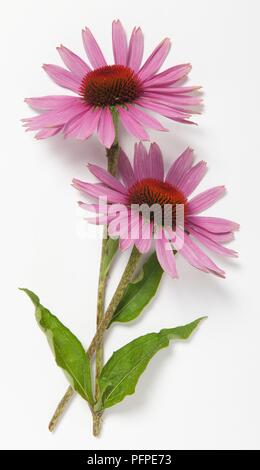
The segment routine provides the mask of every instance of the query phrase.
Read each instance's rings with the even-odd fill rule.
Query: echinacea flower
[[[113,143],[115,136],[115,132],[113,120],[113,110],[117,110],[122,124],[129,133],[141,140],[149,140],[145,126],[158,130],[167,130],[154,118],[143,110],[151,110],[173,120],[183,123],[192,123],[188,120],[195,111],[191,109],[200,103],[200,99],[192,93],[200,87],[183,87],[180,82],[186,77],[191,68],[190,64],[183,64],[171,67],[161,73],[157,73],[161,67],[170,49],[170,41],[167,37],[157,46],[142,66],[143,50],[143,34],[140,28],[134,28],[128,45],[125,32],[120,21],[114,21],[112,27],[112,37],[114,60],[115,64],[108,64],[97,42],[88,28],[83,31],[83,43],[88,58],[89,64],[61,44],[57,49],[67,69],[54,65],[43,65],[44,70],[56,84],[73,92],[77,96],[57,95],[25,99],[27,103],[42,112],[37,116],[23,120],[27,130],[38,131],[35,138],[42,139],[61,133],[68,137],[84,140],[96,132],[102,144],[109,148]]]
[[[198,215],[214,204],[225,192],[224,186],[216,186],[201,193],[190,199],[188,199],[204,177],[206,170],[206,162],[202,161],[193,166],[193,152],[189,147],[173,163],[165,177],[163,158],[158,144],[152,143],[148,153],[142,142],[135,146],[134,164],[133,168],[126,154],[121,150],[119,160],[119,170],[123,182],[116,179],[105,170],[95,165],[89,165],[90,172],[100,180],[99,184],[93,184],[74,179],[73,186],[79,190],[94,198],[106,198],[108,202],[106,206],[98,204],[79,203],[81,207],[93,212],[98,212],[98,216],[91,220],[95,223],[108,224],[108,235],[116,236],[120,224],[120,249],[125,250],[135,244],[140,253],[147,253],[151,249],[153,237],[158,260],[164,270],[173,277],[178,277],[176,267],[175,252],[179,253],[193,266],[205,272],[210,272],[225,278],[225,272],[215,264],[199,245],[219,255],[236,257],[237,253],[223,245],[234,238],[233,232],[239,228],[239,224],[223,218],[204,216]],[[171,208],[172,217],[170,226],[167,218],[162,219],[160,224],[151,217],[147,218],[139,209],[143,204],[151,207],[155,204],[162,208],[166,206]],[[179,205],[184,209],[183,221],[181,225],[177,225],[176,211]]]

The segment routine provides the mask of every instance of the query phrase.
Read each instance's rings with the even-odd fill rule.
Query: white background
[[[0,26],[1,88],[0,108],[1,112],[1,297],[1,400],[1,448],[6,449],[239,449],[260,448],[259,371],[260,346],[259,273],[259,87],[260,79],[259,56],[259,1],[220,0],[212,3],[206,0],[122,1],[113,0],[96,2],[62,0],[10,0],[1,4]],[[129,35],[133,26],[141,25],[145,34],[145,56],[166,36],[172,37],[173,46],[164,67],[190,61],[193,65],[189,83],[204,85],[205,113],[197,119],[199,127],[183,126],[164,120],[171,133],[151,133],[151,138],[161,145],[168,166],[188,144],[196,149],[196,158],[208,160],[210,170],[199,189],[225,183],[230,191],[209,213],[241,222],[241,229],[233,246],[240,251],[240,260],[217,260],[227,272],[227,280],[221,280],[197,271],[178,259],[180,278],[177,282],[165,276],[157,298],[137,321],[126,326],[116,326],[107,334],[106,357],[115,349],[141,334],[186,323],[201,315],[209,315],[189,343],[180,343],[160,352],[154,359],[139,382],[136,394],[107,412],[101,439],[91,437],[91,419],[87,406],[79,397],[75,399],[54,435],[47,430],[48,420],[67,384],[62,372],[57,368],[45,339],[35,322],[32,304],[17,287],[25,286],[35,291],[41,299],[87,346],[94,332],[100,241],[80,238],[81,217],[75,208],[79,195],[70,185],[72,177],[89,178],[85,164],[89,161],[104,165],[103,149],[95,137],[86,142],[64,141],[62,137],[37,142],[30,133],[25,134],[19,119],[32,114],[23,101],[24,97],[63,93],[41,70],[41,63],[60,63],[55,47],[61,43],[82,55],[81,30],[86,24],[93,30],[107,57],[111,59],[111,21],[120,17]],[[126,260],[126,254],[113,272],[108,297],[110,296]],[[133,139],[122,133],[123,147],[132,155]]]

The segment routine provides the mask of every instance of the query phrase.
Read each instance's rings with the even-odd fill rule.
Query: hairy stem
[[[134,247],[132,251],[126,267],[116,290],[105,314],[100,322],[96,333],[86,353],[89,357],[91,359],[102,343],[105,332],[108,327],[119,304],[126,290],[128,285],[132,280],[141,255],[139,251]],[[59,404],[49,424],[49,430],[53,432],[60,418],[64,412],[70,400],[74,393],[73,387],[69,387]],[[99,426],[100,429],[100,423],[97,428],[97,420],[101,421],[99,416],[95,419],[95,433]]]
[[[98,287],[97,306],[97,329],[102,319],[104,314],[105,291],[108,272],[105,268],[104,264],[107,248],[107,227],[104,227],[101,256]],[[119,151],[118,132],[118,116],[114,112],[113,117],[115,129],[115,139],[113,144],[110,149],[106,149],[106,153],[108,162],[108,170],[113,176],[117,176],[117,171]],[[95,378],[95,400],[98,401],[100,397],[98,379],[103,367],[103,344],[102,341],[96,351]],[[100,435],[101,425],[102,414],[93,412],[93,434],[96,436]]]

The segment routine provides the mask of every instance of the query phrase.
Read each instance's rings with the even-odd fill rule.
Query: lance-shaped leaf
[[[141,375],[152,358],[159,350],[168,346],[171,340],[187,340],[205,316],[184,326],[168,329],[164,329],[157,333],[153,333],[147,334],[136,339],[115,352],[104,366],[99,379],[101,398],[100,402],[95,406],[99,410],[110,407],[122,401],[128,395],[132,395],[135,391],[136,385]]]
[[[90,361],[86,354],[82,345],[75,335],[66,327],[61,323],[57,317],[52,314],[45,307],[41,305],[39,298],[31,291],[27,289],[21,289],[30,297],[35,307],[35,313],[36,319],[40,327],[46,336],[55,358],[57,365],[62,368],[70,383],[74,390],[79,393],[79,394],[93,406],[93,398],[91,382],[91,376]]]
[[[162,277],[163,271],[158,261],[155,253],[153,253],[145,263],[141,272],[142,275],[130,283],[123,298],[119,304],[115,313],[112,321],[121,322],[127,322],[135,319],[147,305],[155,295],[160,283]]]

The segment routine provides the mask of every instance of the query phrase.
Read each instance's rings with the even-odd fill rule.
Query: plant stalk
[[[108,237],[107,232],[107,228],[105,225],[103,232],[102,247],[100,265],[98,286],[97,305],[97,329],[104,315],[105,307],[105,294],[107,278],[109,272],[105,270],[104,261],[106,253]],[[113,110],[112,113],[115,131],[115,138],[111,148],[106,148],[107,166],[108,171],[111,175],[116,177],[117,175],[118,160],[120,147],[119,146],[119,122],[117,110]],[[103,360],[104,352],[103,343],[102,341],[96,351],[95,364],[95,399],[96,403],[100,399],[99,385],[98,380],[103,367]],[[96,436],[100,435],[102,414],[93,412],[93,434]]]
[[[121,279],[105,314],[100,321],[98,328],[86,353],[90,359],[92,358],[102,343],[105,332],[108,327],[119,304],[129,284],[132,280],[139,261],[142,255],[134,246],[127,264]],[[74,392],[73,388],[69,386],[64,396],[60,402],[49,424],[49,430],[53,431],[66,408]],[[94,428],[95,433],[98,431],[96,418],[94,418],[95,430]]]

